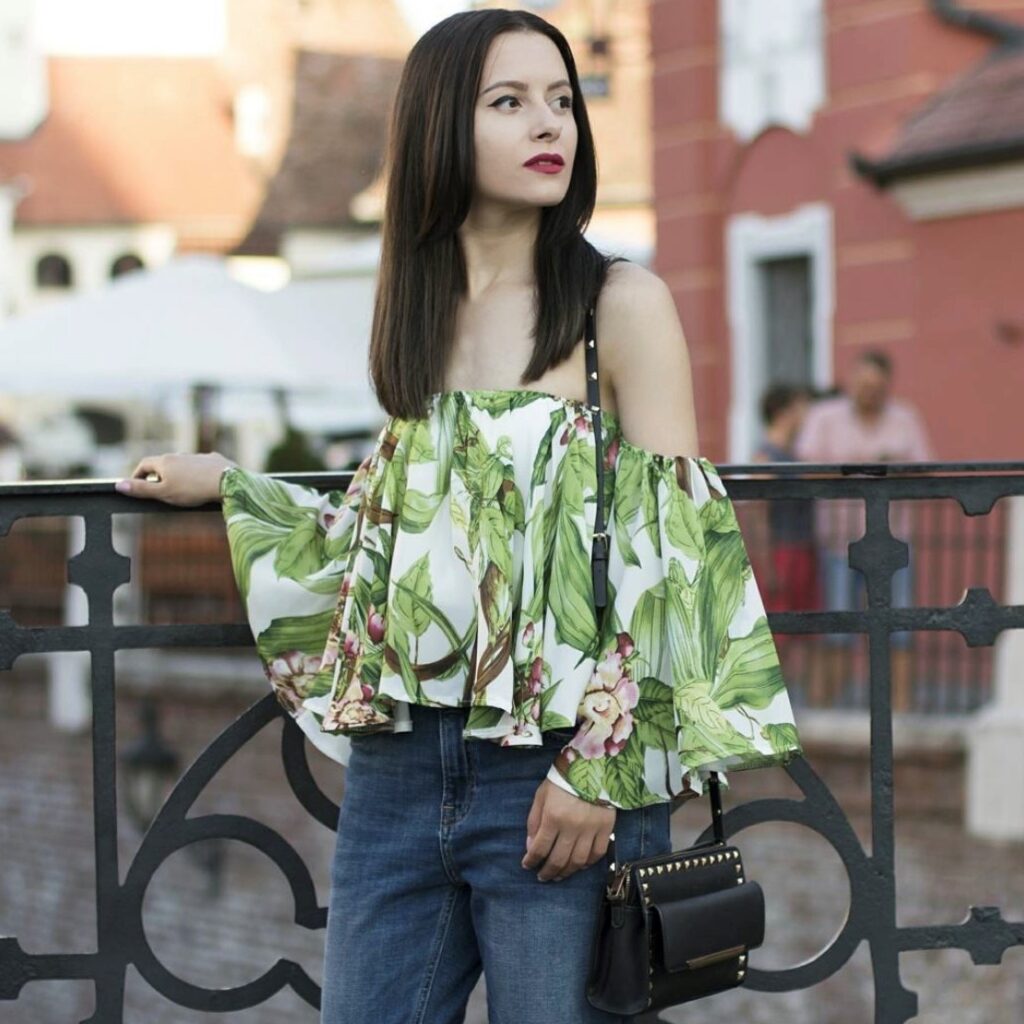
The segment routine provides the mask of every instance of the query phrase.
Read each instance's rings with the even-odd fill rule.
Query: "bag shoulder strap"
[[[598,360],[596,340],[596,308],[592,305],[587,308],[584,334],[585,346],[587,399],[592,416],[595,439],[597,486],[594,541],[592,551],[592,572],[595,609],[604,609],[607,604],[607,574],[609,537],[605,529],[604,496],[604,466],[605,460],[602,439]],[[720,783],[716,772],[711,772],[707,781],[711,807],[714,842],[725,843],[722,818]],[[615,870],[614,831],[610,836],[610,869]]]
[[[607,603],[607,581],[608,535],[605,529],[604,496],[604,466],[605,460],[602,433],[598,360],[596,341],[595,308],[592,304],[587,310],[585,329],[585,346],[587,401],[591,411],[595,440],[597,483],[595,522],[592,552],[592,577],[595,609],[603,610]]]

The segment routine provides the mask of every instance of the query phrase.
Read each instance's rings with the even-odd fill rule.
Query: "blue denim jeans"
[[[412,732],[367,734],[353,737],[338,820],[326,929],[321,1024],[462,1024],[469,995],[484,971],[489,1024],[619,1024],[634,1019],[601,1012],[586,1002],[585,987],[592,937],[608,869],[609,855],[560,881],[539,881],[536,868],[523,869],[527,818],[535,793],[568,733],[547,734],[540,747],[502,747],[486,739],[462,739],[467,709],[411,705]],[[670,805],[616,811],[615,850],[619,862],[671,850]]]

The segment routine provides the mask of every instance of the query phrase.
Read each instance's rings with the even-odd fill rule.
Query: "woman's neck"
[[[513,288],[532,287],[534,283],[534,247],[539,221],[539,210],[535,208],[513,211],[491,207],[485,210],[478,208],[472,210],[458,231],[463,250],[467,273],[467,300],[472,303],[490,292]]]

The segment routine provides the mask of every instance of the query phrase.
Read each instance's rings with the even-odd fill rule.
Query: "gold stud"
[[[661,874],[663,870],[663,866],[661,865],[657,865],[656,870],[658,874]]]
[[[737,872],[741,872],[742,870],[742,865],[740,864],[735,864],[734,867]]]
[[[724,858],[723,854],[719,853],[716,858],[716,862],[721,862]]]
[[[592,371],[589,375],[590,379],[595,380],[599,377],[597,371]]]
[[[592,339],[587,342],[589,348],[591,348],[595,347],[595,343],[596,343],[595,339]]]
[[[648,869],[644,868],[640,868],[642,869],[639,869],[639,874],[641,877],[645,877],[647,875]]]
[[[744,969],[740,969],[737,973],[737,978],[740,979],[744,977],[745,973]]]

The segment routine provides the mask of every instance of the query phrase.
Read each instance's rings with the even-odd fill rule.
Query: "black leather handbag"
[[[672,1006],[741,985],[746,974],[748,950],[763,944],[766,909],[760,884],[747,878],[739,849],[725,840],[721,822],[722,810],[719,778],[713,771],[707,781],[712,811],[713,838],[686,848],[617,865],[613,832],[610,837],[608,877],[593,940],[585,997],[596,1009],[626,1015]],[[594,308],[589,307],[586,319],[587,400],[593,415],[597,460],[597,495],[592,565],[595,605],[599,610],[607,604],[608,535],[605,531],[603,499],[604,470]]]

